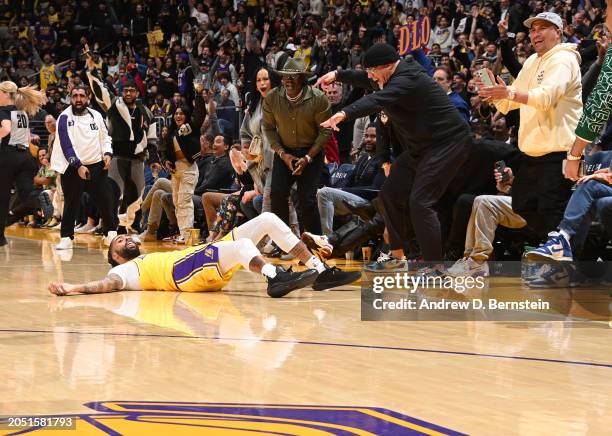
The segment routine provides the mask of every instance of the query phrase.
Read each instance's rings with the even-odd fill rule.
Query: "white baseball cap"
[[[563,30],[563,23],[562,19],[558,14],[551,12],[541,12],[537,16],[528,18],[523,24],[528,28],[530,28],[534,21],[540,20],[549,22],[556,26],[558,29]]]

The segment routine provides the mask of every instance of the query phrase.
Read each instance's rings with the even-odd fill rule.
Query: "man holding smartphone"
[[[575,239],[582,239],[580,233],[584,233],[584,221],[589,219],[594,208],[608,233],[612,237],[612,163],[608,169],[600,169],[588,176],[581,176],[580,171],[580,165],[583,152],[587,144],[595,140],[609,120],[612,111],[612,47],[607,50],[597,83],[585,105],[584,110],[575,130],[576,138],[568,154],[564,172],[566,178],[578,182],[578,186],[569,201],[557,231],[550,233],[547,242],[527,255],[532,258],[544,258],[562,261],[573,261],[572,245],[576,243]],[[608,9],[606,15],[606,25],[612,31],[612,0],[608,0]]]
[[[507,86],[499,76],[495,78],[489,70],[484,70],[490,78],[489,86],[480,79],[476,80],[481,98],[494,104],[499,111],[505,114],[514,109],[520,109],[519,149],[522,153],[521,165],[516,175],[512,192],[512,210],[525,219],[540,238],[544,239],[548,233],[553,230],[561,219],[571,192],[572,183],[564,178],[561,169],[563,159],[575,159],[569,152],[575,137],[574,131],[582,112],[580,57],[575,44],[560,43],[563,33],[563,22],[560,16],[551,12],[543,12],[523,22],[529,30],[530,38],[536,52],[526,60],[519,74],[511,86]]]
[[[112,146],[103,117],[100,113],[88,107],[89,101],[88,90],[82,85],[74,85],[70,94],[71,105],[60,114],[57,123],[57,132],[51,159],[51,168],[61,174],[61,184],[64,195],[64,204],[61,227],[61,241],[55,248],[60,250],[73,248],[74,226],[77,212],[80,206],[81,198],[84,189],[89,192],[98,208],[102,219],[106,245],[116,236],[118,220],[107,181],[108,173],[112,157]]]
[[[272,173],[271,207],[273,212],[281,218],[285,223],[289,223],[289,207],[288,203],[291,186],[296,182],[299,205],[300,221],[306,231],[316,234],[322,233],[316,195],[324,160],[324,148],[331,134],[331,129],[319,125],[331,116],[330,106],[327,98],[323,92],[306,84],[306,78],[312,74],[306,71],[303,60],[289,58],[279,73],[282,77],[282,86],[275,88],[268,93],[263,103],[262,131],[275,154]]]

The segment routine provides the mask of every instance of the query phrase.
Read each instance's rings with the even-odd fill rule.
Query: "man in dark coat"
[[[467,157],[470,145],[469,127],[445,93],[413,59],[400,60],[397,51],[387,44],[379,43],[371,47],[364,55],[364,70],[333,71],[320,78],[317,84],[329,84],[338,81],[375,91],[350,104],[324,122],[321,126],[336,129],[339,123],[384,111],[390,133],[401,152],[391,166],[389,150],[382,153],[384,170],[388,175],[379,195],[383,210],[383,215],[389,235],[392,257],[376,268],[387,269],[408,269],[402,249],[406,238],[405,218],[409,215],[425,260],[431,264],[442,259],[442,244],[439,218],[434,208]]]

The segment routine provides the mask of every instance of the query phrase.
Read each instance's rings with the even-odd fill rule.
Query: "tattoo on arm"
[[[110,274],[102,280],[90,282],[82,285],[81,293],[89,294],[104,293],[112,292],[120,290],[122,283],[122,279],[116,274]]]

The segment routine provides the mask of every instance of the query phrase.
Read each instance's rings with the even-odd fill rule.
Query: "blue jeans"
[[[325,187],[318,190],[317,195],[318,207],[321,220],[321,226],[323,235],[328,235],[333,232],[333,220],[334,214],[341,215],[346,215],[351,213],[344,204],[344,201],[354,206],[360,206],[368,204],[370,202],[354,194],[343,191],[339,189],[329,187]]]
[[[252,204],[257,213],[257,214],[261,214],[263,211],[263,203],[265,202],[264,197],[265,196],[260,194],[253,199]]]
[[[241,201],[240,203],[240,207],[242,211],[249,220],[254,218],[260,214],[261,213],[261,209],[258,210],[256,206],[255,205],[255,201],[260,197],[261,197],[261,201],[260,205],[263,201],[263,196],[255,196],[251,201],[247,202],[246,203]]]
[[[602,198],[597,201],[596,207],[597,213],[601,222],[603,226],[607,232],[609,237],[612,238],[612,196],[607,196],[609,197]]]
[[[612,187],[599,181],[591,180],[587,182],[579,185],[572,195],[565,210],[564,217],[558,227],[572,237],[576,235],[576,242],[584,240],[594,211],[603,211],[602,221],[608,230],[612,220]]]

